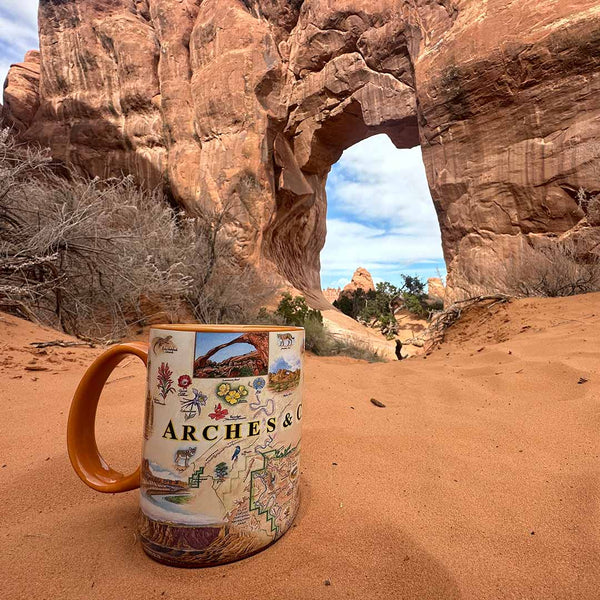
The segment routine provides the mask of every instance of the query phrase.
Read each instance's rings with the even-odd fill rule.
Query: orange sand
[[[448,343],[429,357],[373,365],[342,358],[306,358],[301,512],[295,526],[280,541],[255,557],[227,566],[192,571],[161,566],[144,556],[135,533],[138,492],[104,496],[84,486],[72,471],[66,455],[65,430],[70,398],[82,373],[99,349],[52,349],[40,356],[27,343],[66,337],[8,316],[1,316],[0,468],[1,532],[0,575],[2,598],[105,599],[169,598],[286,600],[291,599],[505,599],[599,598],[600,594],[600,293],[568,299],[519,301],[488,311],[478,311],[451,330]],[[138,460],[142,434],[143,368],[132,360],[117,369],[101,403],[98,436],[106,458],[129,470]],[[23,370],[34,359],[48,371]],[[388,406],[379,409],[368,401],[373,396]]]

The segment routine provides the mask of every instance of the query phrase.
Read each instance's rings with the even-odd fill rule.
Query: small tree
[[[383,360],[372,348],[333,335],[325,326],[320,311],[308,308],[305,298],[298,296],[294,298],[288,293],[284,293],[275,313],[271,313],[262,307],[258,314],[255,322],[263,324],[289,325],[303,327],[305,331],[305,349],[317,355],[323,356],[344,355],[372,362]]]
[[[322,314],[317,310],[311,309],[307,304],[305,298],[301,296],[292,297],[291,293],[285,293],[283,294],[278,306],[276,312],[284,321],[288,325],[303,327],[309,319],[322,324]]]
[[[221,462],[216,465],[214,473],[218,481],[221,482],[227,477],[228,473],[228,467],[226,463],[225,462]]]
[[[373,305],[373,303],[376,298],[376,294],[374,290],[370,290],[366,292],[363,289],[359,288],[351,292],[342,292],[337,300],[332,304],[342,312],[354,319],[357,319],[368,307]]]

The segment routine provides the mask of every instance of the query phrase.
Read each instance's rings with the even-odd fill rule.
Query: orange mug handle
[[[95,420],[100,394],[111,372],[125,357],[132,354],[139,357],[147,366],[148,344],[141,342],[130,342],[113,346],[97,358],[87,370],[78,386],[73,398],[69,414],[67,430],[67,443],[69,456],[72,466],[82,481],[95,490],[106,493],[124,492],[138,488],[140,484],[140,468],[127,476],[111,468],[100,455],[95,438]]]

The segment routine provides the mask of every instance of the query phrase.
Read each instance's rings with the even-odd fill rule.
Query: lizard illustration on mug
[[[155,355],[165,352],[166,353],[171,353],[177,351],[177,347],[172,340],[174,336],[169,335],[161,338],[160,336],[155,337],[152,343],[152,349]]]

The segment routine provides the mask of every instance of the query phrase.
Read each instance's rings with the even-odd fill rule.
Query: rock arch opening
[[[327,236],[321,256],[321,282],[323,287],[336,289],[346,284],[358,266],[366,268],[376,280],[386,280],[397,286],[402,284],[401,273],[423,278],[445,276],[445,265],[442,254],[440,228],[428,185],[420,147],[409,149],[397,149],[386,135],[376,135],[362,141],[349,148],[332,168],[326,183],[327,199]]]
[[[327,196],[326,191],[327,179],[332,167],[340,158],[344,151],[364,140],[384,133],[397,149],[410,149],[420,145],[414,90],[392,78],[378,75],[378,87],[369,83],[361,85],[357,91],[330,111],[326,107],[326,98],[319,99],[323,104],[312,102],[312,109],[295,123],[293,111],[288,117],[287,128],[273,135],[273,184],[275,188],[276,207],[272,218],[265,231],[264,248],[266,256],[275,262],[280,273],[297,288],[305,294],[313,306],[323,308],[330,306],[321,293],[321,269],[320,254],[326,239]],[[381,98],[382,90],[394,100],[386,102]]]
[[[458,7],[446,0],[411,3],[278,2],[253,0],[188,3],[165,2],[150,12],[146,2],[47,1],[39,4],[39,50],[11,69],[4,95],[2,119],[21,130],[23,139],[51,147],[54,158],[78,165],[90,176],[129,172],[142,182],[162,183],[178,205],[193,213],[198,206],[221,207],[234,200],[227,225],[242,261],[275,272],[304,293],[314,306],[327,306],[320,291],[320,252],[326,236],[325,184],[331,167],[349,146],[378,133],[386,133],[399,149],[421,145],[441,230],[450,298],[469,297],[498,284],[498,269],[522,255],[525,247],[541,248],[571,237],[584,252],[597,254],[599,231],[573,196],[574,189],[597,190],[600,79],[597,58],[589,54],[597,39],[592,0],[562,4],[534,25],[525,16],[515,28],[513,11],[479,11],[477,2]],[[517,42],[499,48],[497,35],[510,29]],[[532,5],[522,2],[523,15]],[[581,77],[588,82],[582,92]]]

